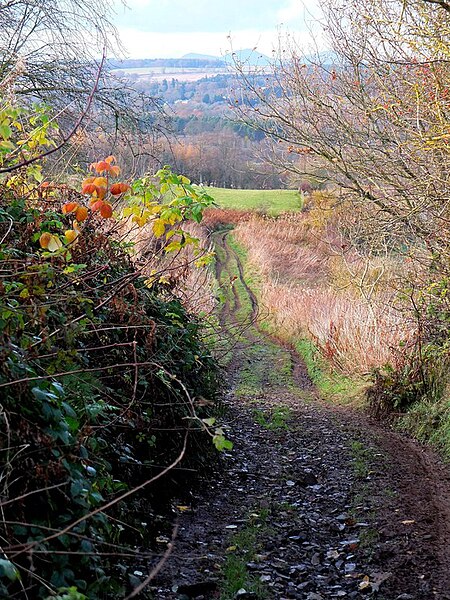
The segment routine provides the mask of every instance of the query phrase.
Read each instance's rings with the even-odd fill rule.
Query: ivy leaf
[[[12,581],[20,580],[20,574],[18,570],[12,562],[8,560],[4,559],[0,559],[0,576],[5,576]]]
[[[47,401],[48,397],[48,392],[37,387],[33,387],[31,391],[36,400],[43,401]]]

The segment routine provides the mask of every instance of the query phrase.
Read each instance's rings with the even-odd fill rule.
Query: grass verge
[[[295,349],[305,362],[310,378],[316,386],[323,398],[328,401],[345,405],[351,405],[355,407],[361,407],[365,404],[364,397],[364,392],[368,382],[363,379],[355,377],[349,377],[332,369],[313,342],[307,339],[294,339],[290,340],[294,345]]]
[[[422,400],[411,407],[407,413],[400,420],[398,424],[398,428],[406,431],[411,434],[420,441],[431,444],[441,455],[445,461],[450,463],[450,400],[448,397],[438,401]]]

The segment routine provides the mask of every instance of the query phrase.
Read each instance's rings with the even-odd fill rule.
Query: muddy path
[[[264,334],[254,321],[261,313],[256,296],[245,281],[242,261],[225,233],[216,234],[217,278],[228,291],[222,303],[221,324],[231,341],[228,364],[230,388],[225,400],[225,416],[235,448],[222,456],[217,471],[178,516],[178,534],[170,560],[152,588],[152,598],[186,600],[190,598],[230,600],[235,598],[324,600],[329,598],[395,600],[450,600],[450,473],[431,452],[403,436],[386,429],[362,414],[324,404],[307,376],[306,369],[294,351]]]

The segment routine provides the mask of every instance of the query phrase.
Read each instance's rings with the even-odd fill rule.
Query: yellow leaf
[[[62,248],[62,243],[58,236],[52,235],[50,235],[50,238],[47,247],[48,251],[53,252],[57,251],[58,249]]]
[[[163,220],[162,219],[158,219],[154,221],[153,226],[153,232],[156,237],[159,238],[165,233],[165,224]]]
[[[144,216],[134,216],[132,220],[135,223],[140,227],[143,227],[147,222],[147,218]]]
[[[362,590],[366,589],[370,586],[371,586],[370,578],[366,575],[360,583],[359,585],[359,589]]]
[[[177,222],[181,220],[181,217],[175,213],[172,213],[168,218],[169,223],[172,225],[173,225]]]
[[[178,241],[173,241],[165,247],[165,252],[167,253],[180,250],[181,248],[181,243]]]
[[[77,237],[77,233],[75,230],[71,229],[65,231],[65,238],[67,243],[69,244],[73,242],[76,238]]]

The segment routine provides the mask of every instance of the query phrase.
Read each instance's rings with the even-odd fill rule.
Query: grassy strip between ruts
[[[221,588],[221,593],[220,600],[230,600],[234,598],[239,590],[243,589],[257,599],[262,600],[268,597],[268,592],[266,587],[257,576],[248,572],[247,564],[256,558],[257,554],[261,550],[260,543],[262,534],[269,532],[267,523],[269,515],[269,510],[262,508],[248,516],[248,521],[244,528],[232,537],[230,546],[228,547],[226,560],[222,572],[223,578]]]
[[[357,406],[363,404],[363,392],[367,382],[359,378],[351,378],[333,370],[311,340],[306,338],[283,337],[280,341],[292,344],[305,363],[310,377],[324,399],[331,402],[347,405],[351,404]],[[249,262],[245,248],[240,244],[229,234],[227,238],[227,242],[239,259],[243,267],[246,284],[253,290],[257,298],[262,279],[261,273]],[[259,329],[269,336],[279,339],[280,335],[271,322],[270,314],[266,314],[264,307],[259,307],[263,318],[258,325]]]

